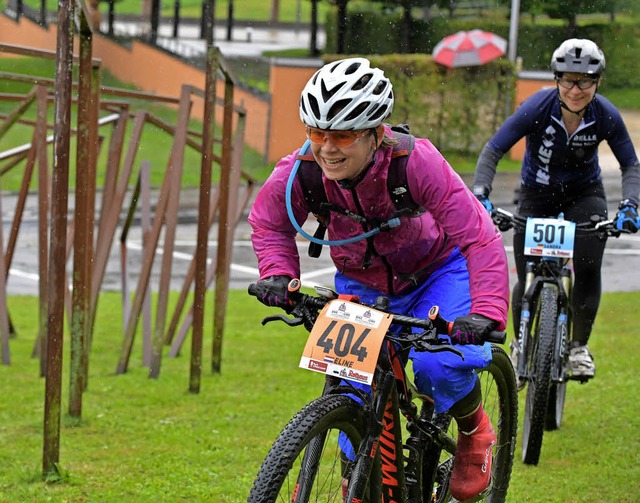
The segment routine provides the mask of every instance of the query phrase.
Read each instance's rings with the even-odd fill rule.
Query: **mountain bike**
[[[585,377],[571,376],[569,369],[569,344],[571,339],[572,325],[571,298],[573,282],[571,261],[576,233],[596,233],[602,238],[619,235],[622,231],[615,229],[613,220],[600,221],[600,217],[595,214],[591,221],[577,224],[560,218],[528,218],[516,215],[500,208],[495,208],[492,213],[492,220],[502,232],[514,228],[525,232],[524,254],[532,258],[526,262],[526,277],[517,339],[519,356],[516,372],[519,383],[527,386],[524,416],[522,460],[525,464],[538,465],[544,432],[560,428],[563,416],[567,383],[571,379],[585,382]]]
[[[330,289],[315,286],[315,295],[300,293],[298,279],[289,284],[296,302],[288,311],[290,317],[281,314],[265,318],[262,325],[278,319],[290,326],[303,325],[310,333],[299,366],[325,375],[325,385],[321,396],[311,401],[292,418],[279,435],[263,462],[248,498],[248,503],[295,502],[374,502],[391,501],[416,503],[453,501],[448,490],[456,446],[457,426],[448,414],[435,414],[433,401],[427,396],[420,394],[407,376],[403,365],[411,348],[421,351],[451,351],[463,355],[439,334],[448,333],[452,324],[441,317],[437,306],[432,308],[427,320],[389,313],[387,299],[381,296],[374,305],[362,304],[356,296],[340,296]],[[485,501],[505,502],[513,463],[517,423],[517,392],[513,368],[505,351],[492,344],[492,360],[488,367],[478,371],[483,393],[483,405],[495,428],[497,439],[493,452],[491,483],[481,496]],[[505,332],[493,332],[486,340],[503,343],[506,337]],[[361,390],[356,383],[371,385],[371,392]],[[409,434],[403,439],[403,424]],[[403,327],[398,331],[389,329],[393,326]]]

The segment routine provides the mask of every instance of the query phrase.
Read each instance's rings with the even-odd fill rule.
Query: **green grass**
[[[151,124],[147,124],[144,129],[136,158],[136,168],[144,160],[149,162],[151,169],[151,184],[156,188],[162,184],[173,139],[171,135]],[[55,61],[37,58],[22,58],[0,59],[3,71],[19,74],[55,78]],[[182,186],[187,187],[199,187],[201,157],[199,152],[187,146],[183,162]],[[132,117],[138,110],[143,109],[170,124],[177,124],[177,110],[148,100],[129,100]],[[33,126],[16,124],[0,139],[0,152],[29,143],[33,133]],[[270,172],[270,166],[264,162],[263,156],[255,150],[246,147],[243,153],[243,170],[250,175],[264,178],[267,171]],[[101,127],[99,133],[102,138],[102,146],[98,162],[98,186],[103,187],[112,125]],[[20,185],[26,161],[23,161],[2,177],[2,189],[7,190],[17,190]],[[33,85],[0,79],[0,92],[19,94],[26,94]],[[134,87],[118,80],[107,72],[102,71],[102,86],[134,90]],[[75,185],[75,135],[71,142],[70,175],[70,184]],[[18,102],[0,100],[0,113],[8,114],[18,106]],[[198,133],[202,133],[202,122],[197,120],[190,120],[190,130]],[[24,117],[31,120],[35,120],[36,108],[35,102],[28,110]],[[54,106],[51,101],[48,111],[49,123],[53,123],[54,113]],[[102,99],[123,100],[103,92]],[[129,138],[132,130],[132,121],[129,121],[125,138]],[[71,112],[74,125],[77,112],[74,105]],[[53,145],[50,144],[48,159],[53,159]],[[213,174],[215,183],[220,171],[214,167]],[[34,175],[31,189],[37,187],[37,179]],[[108,116],[108,112],[100,111],[100,117]],[[131,177],[134,184],[137,174],[136,170]],[[216,147],[218,156],[220,152],[218,141]],[[214,133],[220,136],[220,127]],[[125,141],[125,153],[129,145]]]
[[[606,80],[603,86],[602,94],[606,97],[619,109],[638,110],[640,109],[640,89],[636,88],[610,88],[606,86]]]
[[[127,374],[114,375],[121,350],[120,296],[111,292],[101,295],[87,390],[83,397],[83,417],[79,423],[67,417],[68,339],[65,344],[60,462],[60,475],[55,482],[42,482],[43,416],[44,379],[38,377],[38,363],[31,355],[36,327],[34,297],[11,296],[9,300],[10,311],[19,335],[10,341],[12,364],[0,368],[0,502],[142,502],[209,501],[233,503],[245,501],[254,477],[272,441],[293,413],[322,390],[322,376],[296,367],[306,339],[303,328],[290,329],[281,324],[261,326],[261,318],[274,312],[240,291],[230,291],[222,358],[222,374],[210,373],[211,331],[211,300],[208,296],[201,393],[188,393],[190,342],[188,337],[178,358],[164,358],[159,379],[149,379],[141,361],[141,335],[137,334]],[[545,433],[540,464],[536,468],[521,464],[520,432],[509,497],[511,502],[632,502],[640,492],[640,474],[637,405],[640,395],[635,376],[640,360],[638,352],[632,350],[636,337],[640,293],[605,293],[590,346],[596,357],[598,377],[587,385],[569,384],[563,425],[559,431]],[[522,424],[523,398],[520,394],[520,430]]]

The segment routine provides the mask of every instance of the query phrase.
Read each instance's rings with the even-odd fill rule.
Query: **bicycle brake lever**
[[[424,350],[434,353],[437,352],[449,351],[459,356],[464,361],[464,355],[461,351],[454,347],[449,344],[447,340],[445,343],[440,345],[434,345],[429,343],[423,342],[419,343],[417,349],[418,351],[424,348]]]
[[[290,326],[298,326],[304,323],[302,317],[290,318],[282,314],[278,314],[276,315],[272,315],[265,317],[262,321],[263,326],[270,322],[275,321],[281,321],[285,323]]]
[[[405,334],[401,337],[389,337],[392,341],[402,345],[410,344],[418,351],[424,351],[435,352],[450,351],[457,355],[464,360],[464,356],[463,353],[449,343],[446,339],[442,339],[442,344],[433,344],[422,340],[423,334],[419,333],[415,334]]]

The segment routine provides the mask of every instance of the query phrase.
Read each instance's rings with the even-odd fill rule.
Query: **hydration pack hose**
[[[297,222],[293,213],[291,201],[291,195],[293,183],[300,165],[301,159],[297,159],[289,176],[286,187],[286,207],[288,216],[290,221],[298,233],[310,241],[314,243],[322,245],[335,246],[350,244],[370,237],[382,231],[382,225],[360,235],[345,239],[339,240],[326,240],[317,238],[304,231]],[[391,228],[396,227],[400,225],[400,218],[392,218],[383,224]],[[305,152],[310,144],[310,140],[306,140],[299,152]]]

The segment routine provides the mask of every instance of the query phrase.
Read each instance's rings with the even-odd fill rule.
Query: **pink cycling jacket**
[[[373,249],[368,267],[364,268],[367,239],[350,244],[330,247],[331,258],[339,272],[383,293],[396,295],[408,290],[442,265],[457,246],[466,260],[470,276],[471,311],[500,322],[499,330],[505,330],[507,316],[509,291],[508,263],[501,235],[496,229],[488,213],[429,140],[416,138],[415,145],[406,167],[408,184],[413,200],[427,211],[416,217],[401,217],[401,225],[388,231],[378,233],[373,238]],[[259,192],[249,215],[249,222],[252,227],[252,242],[257,257],[261,279],[275,275],[300,276],[299,254],[296,244],[296,231],[289,220],[285,201],[286,185],[299,151],[278,161],[273,172]],[[352,188],[342,188],[337,182],[323,179],[328,201],[368,218],[389,219],[396,211],[386,186],[392,149],[378,149],[365,177]],[[362,225],[345,215],[332,211],[326,240],[342,240],[365,233]],[[299,181],[295,179],[292,189],[292,208],[297,221],[302,226],[309,214]]]

